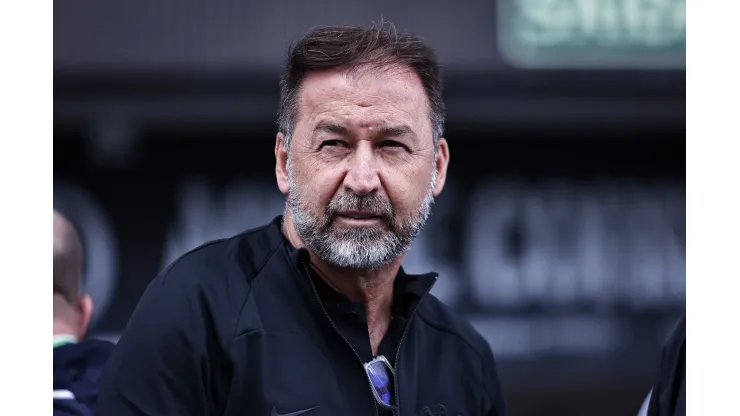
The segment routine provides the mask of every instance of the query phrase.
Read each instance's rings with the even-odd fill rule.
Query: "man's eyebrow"
[[[411,136],[415,135],[412,129],[407,125],[404,124],[400,125],[383,126],[378,129],[378,133],[383,136],[392,137]]]
[[[400,124],[396,125],[386,125],[380,126],[374,129],[373,134],[379,136],[392,138],[395,137],[403,137],[405,136],[412,137],[416,136],[412,128],[405,124]],[[318,123],[314,129],[314,133],[323,132],[345,136],[350,135],[350,129],[344,125],[333,121],[326,120]]]
[[[342,125],[335,122],[327,121],[322,121],[314,128],[314,132],[325,132],[343,135],[347,134],[350,130],[348,128]]]

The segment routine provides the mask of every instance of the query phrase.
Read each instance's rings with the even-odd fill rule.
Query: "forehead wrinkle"
[[[306,107],[321,108],[331,103],[342,102],[349,104],[359,105],[363,102],[368,102],[374,105],[391,103],[396,109],[398,103],[410,103],[411,107],[416,108],[416,102],[420,98],[424,101],[425,93],[419,97],[418,91],[414,91],[413,85],[419,82],[400,82],[396,79],[390,82],[382,82],[378,85],[373,86],[372,84],[364,86],[357,82],[345,83],[339,83],[335,82],[330,85],[321,85],[315,86],[315,90],[303,91],[301,100]],[[327,82],[326,78],[316,81]]]
[[[362,77],[349,77],[344,73],[341,79],[336,72],[319,74],[313,79],[307,79],[300,97],[302,110],[299,114],[299,122],[315,123],[318,119],[329,118],[337,120],[350,127],[357,128],[358,123],[366,125],[399,124],[408,124],[419,137],[426,136],[427,125],[433,130],[429,118],[427,100],[421,82],[415,74],[404,70],[393,73],[394,81],[373,85],[370,77],[383,80],[380,75],[389,72],[384,70],[380,72],[368,72]],[[363,78],[368,79],[368,85],[359,81]],[[408,80],[411,76],[417,77],[413,80]],[[314,134],[311,128],[310,135]],[[405,78],[398,80],[399,76]],[[420,106],[424,111],[419,111]],[[304,134],[310,133],[304,130]]]

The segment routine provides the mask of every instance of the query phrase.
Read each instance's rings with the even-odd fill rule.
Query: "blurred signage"
[[[498,0],[498,40],[501,52],[506,60],[516,66],[528,68],[557,68],[632,69],[685,69],[686,21],[685,0]]]
[[[535,307],[580,311],[596,305],[603,310],[618,306],[634,310],[645,308],[668,308],[683,303],[685,296],[685,264],[680,229],[685,220],[685,191],[674,184],[648,185],[556,182],[538,185],[483,180],[469,196],[470,204],[459,204],[461,193],[455,183],[448,183],[443,194],[435,203],[434,214],[404,260],[405,269],[413,274],[436,270],[441,276],[433,292],[444,301],[454,306],[473,301],[480,313],[497,310],[513,312]],[[271,182],[235,181],[223,188],[201,178],[184,182],[176,195],[177,205],[164,245],[160,269],[171,263],[184,253],[208,241],[232,236],[245,230],[261,226],[283,211],[284,199]],[[462,252],[460,257],[453,256],[452,237],[459,242]],[[453,219],[462,226],[456,230],[445,227]]]

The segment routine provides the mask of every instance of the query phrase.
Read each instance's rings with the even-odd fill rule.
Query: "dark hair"
[[[309,72],[334,68],[346,68],[350,70],[369,68],[383,68],[397,66],[406,66],[411,68],[421,80],[427,96],[435,145],[443,133],[445,114],[445,108],[442,97],[442,82],[439,65],[435,53],[422,38],[411,34],[398,32],[392,24],[382,24],[368,28],[357,26],[326,26],[313,29],[290,48],[280,82],[280,100],[278,112],[278,126],[290,141],[298,114],[298,98],[302,83]]]

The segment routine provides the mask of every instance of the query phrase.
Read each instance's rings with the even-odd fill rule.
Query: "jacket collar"
[[[281,215],[274,218],[272,222],[266,227],[266,233],[271,247],[280,243],[285,245],[291,260],[300,270],[304,270],[304,266],[308,267],[310,263],[310,253],[306,248],[295,249],[282,232],[283,216]],[[397,281],[396,286],[401,292],[412,294],[420,298],[430,291],[433,286],[436,282],[438,274],[434,272],[422,274],[409,274],[401,267],[396,278]]]

